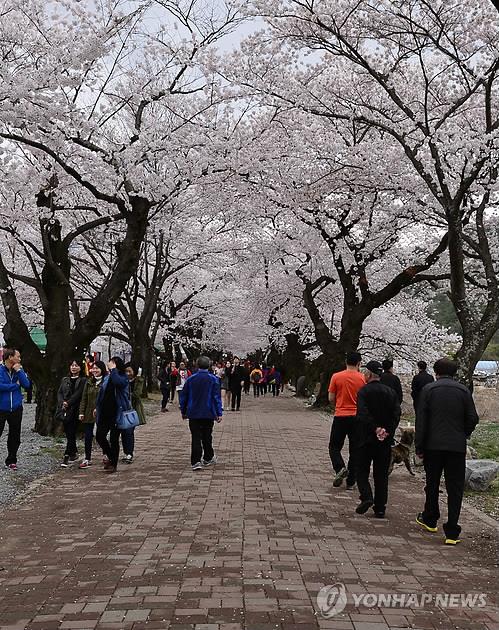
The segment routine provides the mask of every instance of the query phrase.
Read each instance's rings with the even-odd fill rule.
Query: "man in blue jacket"
[[[17,470],[17,454],[20,444],[21,428],[23,409],[23,396],[21,390],[21,386],[27,389],[32,385],[21,366],[21,358],[18,350],[7,348],[3,348],[3,363],[0,367],[0,438],[7,422],[9,429],[7,441],[8,454],[5,462],[6,469]]]
[[[210,358],[201,355],[196,362],[198,370],[186,380],[183,388],[180,392],[180,407],[183,419],[188,418],[192,438],[191,463],[193,470],[200,470],[205,466],[215,464],[217,460],[212,445],[212,434],[215,421],[221,422],[223,413],[220,386],[220,380],[208,371],[210,366]]]

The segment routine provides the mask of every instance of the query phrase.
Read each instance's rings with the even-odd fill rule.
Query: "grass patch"
[[[478,425],[471,437],[470,444],[477,452],[477,457],[480,459],[489,459],[499,461],[499,423],[484,423]]]
[[[60,459],[61,455],[61,449],[60,445],[59,445],[53,444],[55,445],[45,446],[41,447],[38,454],[47,454],[54,458],[55,459]]]

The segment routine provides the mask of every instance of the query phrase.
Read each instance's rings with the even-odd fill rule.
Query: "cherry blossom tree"
[[[57,384],[73,355],[81,355],[99,332],[138,265],[148,223],[202,174],[203,153],[210,150],[211,119],[216,119],[216,109],[222,98],[211,73],[205,71],[204,59],[212,46],[238,23],[237,7],[229,2],[222,7],[176,2],[124,3],[106,0],[98,4],[12,0],[0,25],[2,111],[0,117],[2,146],[3,244],[0,265],[0,290],[6,317],[4,332],[6,343],[19,347],[38,390],[36,429],[42,433],[52,432]],[[81,303],[72,282],[73,261],[72,252],[81,252],[84,240],[104,236],[103,246],[113,252],[112,267],[89,301]],[[40,302],[48,348],[43,357],[31,339],[18,297],[21,284],[30,287]],[[4,255],[6,243],[18,243],[17,257],[13,260]]]
[[[490,2],[484,0],[472,6],[468,2],[414,0],[408,3],[395,0],[366,1],[314,1],[282,0],[259,2],[253,2],[254,12],[267,20],[268,28],[248,39],[226,73],[264,106],[305,112],[326,122],[345,136],[345,126],[357,137],[369,135],[374,139],[374,147],[364,143],[365,156],[374,152],[380,162],[405,164],[419,184],[418,200],[427,214],[446,222],[452,300],[463,330],[463,342],[457,354],[463,379],[469,382],[476,362],[499,325],[497,305],[499,294],[497,261],[486,225],[497,196],[497,136],[499,128],[497,101],[499,60],[497,16]],[[480,267],[484,296],[482,307],[478,310],[474,301],[475,286],[467,279],[468,251]],[[311,284],[311,294],[321,287]]]

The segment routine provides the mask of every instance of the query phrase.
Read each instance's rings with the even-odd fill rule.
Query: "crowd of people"
[[[334,414],[329,443],[329,454],[335,474],[332,486],[339,487],[346,481],[346,490],[353,490],[356,484],[360,501],[355,510],[358,514],[365,514],[371,507],[376,518],[384,518],[388,499],[388,481],[392,452],[396,431],[400,421],[403,396],[400,379],[394,374],[392,361],[369,361],[361,374],[361,355],[355,351],[347,354],[345,370],[333,374],[329,386],[329,400],[334,410]],[[470,390],[455,379],[458,367],[456,362],[443,357],[434,364],[435,379],[428,373],[425,361],[418,362],[418,373],[412,380],[411,393],[416,414],[415,433],[415,452],[423,461],[426,478],[424,510],[416,516],[416,523],[427,531],[434,533],[438,531],[437,524],[440,517],[439,504],[439,491],[442,474],[444,475],[448,501],[448,517],[443,526],[446,545],[458,544],[461,530],[459,519],[464,489],[466,450],[466,444],[479,420]],[[348,465],[343,459],[342,451],[347,435],[349,443]],[[374,492],[369,480],[372,466]]]
[[[240,358],[236,356],[231,360],[223,362],[210,362],[209,371],[218,378],[221,391],[224,410],[240,411],[242,394],[250,394],[252,389],[254,398],[264,397],[268,394],[274,397],[278,397],[284,386],[281,369],[274,365],[269,366],[248,361],[241,362]],[[162,395],[161,412],[168,412],[168,403],[174,403],[176,394],[179,396],[184,387],[186,380],[198,369],[197,364],[189,368],[186,362],[180,362],[179,366],[174,362],[164,362],[158,372],[158,379]]]
[[[384,518],[388,499],[388,482],[393,443],[400,420],[403,395],[401,381],[393,371],[393,360],[369,361],[361,372],[361,355],[356,351],[347,354],[345,369],[332,375],[328,389],[333,418],[329,442],[329,454],[335,474],[333,486],[339,488],[345,480],[347,490],[359,489],[359,502],[355,511],[364,515],[371,507],[376,518]],[[140,371],[116,356],[106,364],[98,359],[83,366],[78,360],[71,361],[59,387],[56,417],[62,424],[66,438],[66,446],[61,466],[66,468],[78,462],[80,470],[91,467],[94,437],[103,454],[103,467],[106,472],[116,472],[120,454],[120,441],[123,451],[122,462],[133,463],[135,447],[135,427],[146,422],[142,399],[144,381]],[[426,502],[415,521],[428,532],[436,533],[439,517],[439,489],[443,473],[448,497],[448,519],[443,526],[446,544],[458,544],[461,530],[459,520],[464,488],[466,443],[479,420],[470,390],[456,380],[457,363],[444,357],[434,364],[435,379],[428,373],[425,361],[418,362],[418,372],[411,383],[411,394],[416,414],[415,435],[416,454],[423,460],[426,477]],[[188,420],[191,434],[191,466],[195,472],[218,462],[211,443],[214,422],[221,422],[224,409],[239,412],[243,392],[257,398],[270,394],[277,398],[283,386],[282,372],[275,367],[241,362],[238,357],[223,364],[201,356],[191,370],[185,363],[166,362],[159,368],[158,379],[162,395],[161,410],[165,413],[177,394],[182,417]],[[32,384],[22,367],[19,350],[4,348],[0,371],[0,437],[8,424],[6,468],[17,471],[17,454],[20,444],[23,403],[22,389],[31,390]],[[130,409],[135,414],[136,424],[123,429],[119,419]],[[79,430],[84,436],[84,458],[78,461],[77,438]],[[347,436],[349,445],[348,464],[344,461],[342,453]],[[373,488],[369,480],[372,466]]]
[[[80,470],[92,467],[94,439],[102,450],[104,470],[111,473],[117,470],[122,448],[122,462],[128,464],[133,463],[135,450],[135,426],[124,429],[118,427],[117,419],[124,409],[133,408],[137,413],[140,425],[146,424],[146,420],[142,400],[144,381],[140,369],[136,370],[131,363],[125,364],[122,358],[115,356],[107,364],[88,355],[84,363],[74,359],[69,365],[67,375],[62,378],[57,394],[56,420],[60,422],[66,438],[66,442],[61,467],[68,468],[77,465]],[[4,348],[3,353],[3,362],[0,366],[0,437],[7,424],[8,428],[6,468],[17,471],[17,455],[21,440],[21,428],[24,400],[22,390],[26,391],[29,403],[32,393],[32,383],[21,365],[20,351]],[[268,393],[275,397],[279,395],[282,385],[281,372],[274,366],[269,367],[246,362],[242,364],[237,356],[231,361],[210,363],[209,368],[226,410],[240,411],[242,392],[249,394],[252,384],[255,397],[264,396]],[[190,377],[200,369],[195,365],[191,370],[185,361],[181,361],[177,366],[177,362],[164,362],[159,369],[157,376],[162,397],[160,410],[166,413],[177,395],[180,406],[182,392]],[[83,433],[84,455],[81,459],[78,454],[77,436]]]

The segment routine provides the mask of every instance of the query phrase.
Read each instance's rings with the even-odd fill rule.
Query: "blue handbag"
[[[123,430],[130,429],[139,425],[139,418],[138,413],[132,408],[128,410],[120,410],[117,418],[116,422],[118,429]]]
[[[130,392],[128,388],[128,392],[125,395],[125,400],[123,401],[128,407],[127,409],[123,409],[123,405],[118,402],[119,409],[116,421],[117,428],[121,430],[126,430],[131,429],[139,425],[140,423],[139,417],[137,411],[132,408],[130,398]]]

